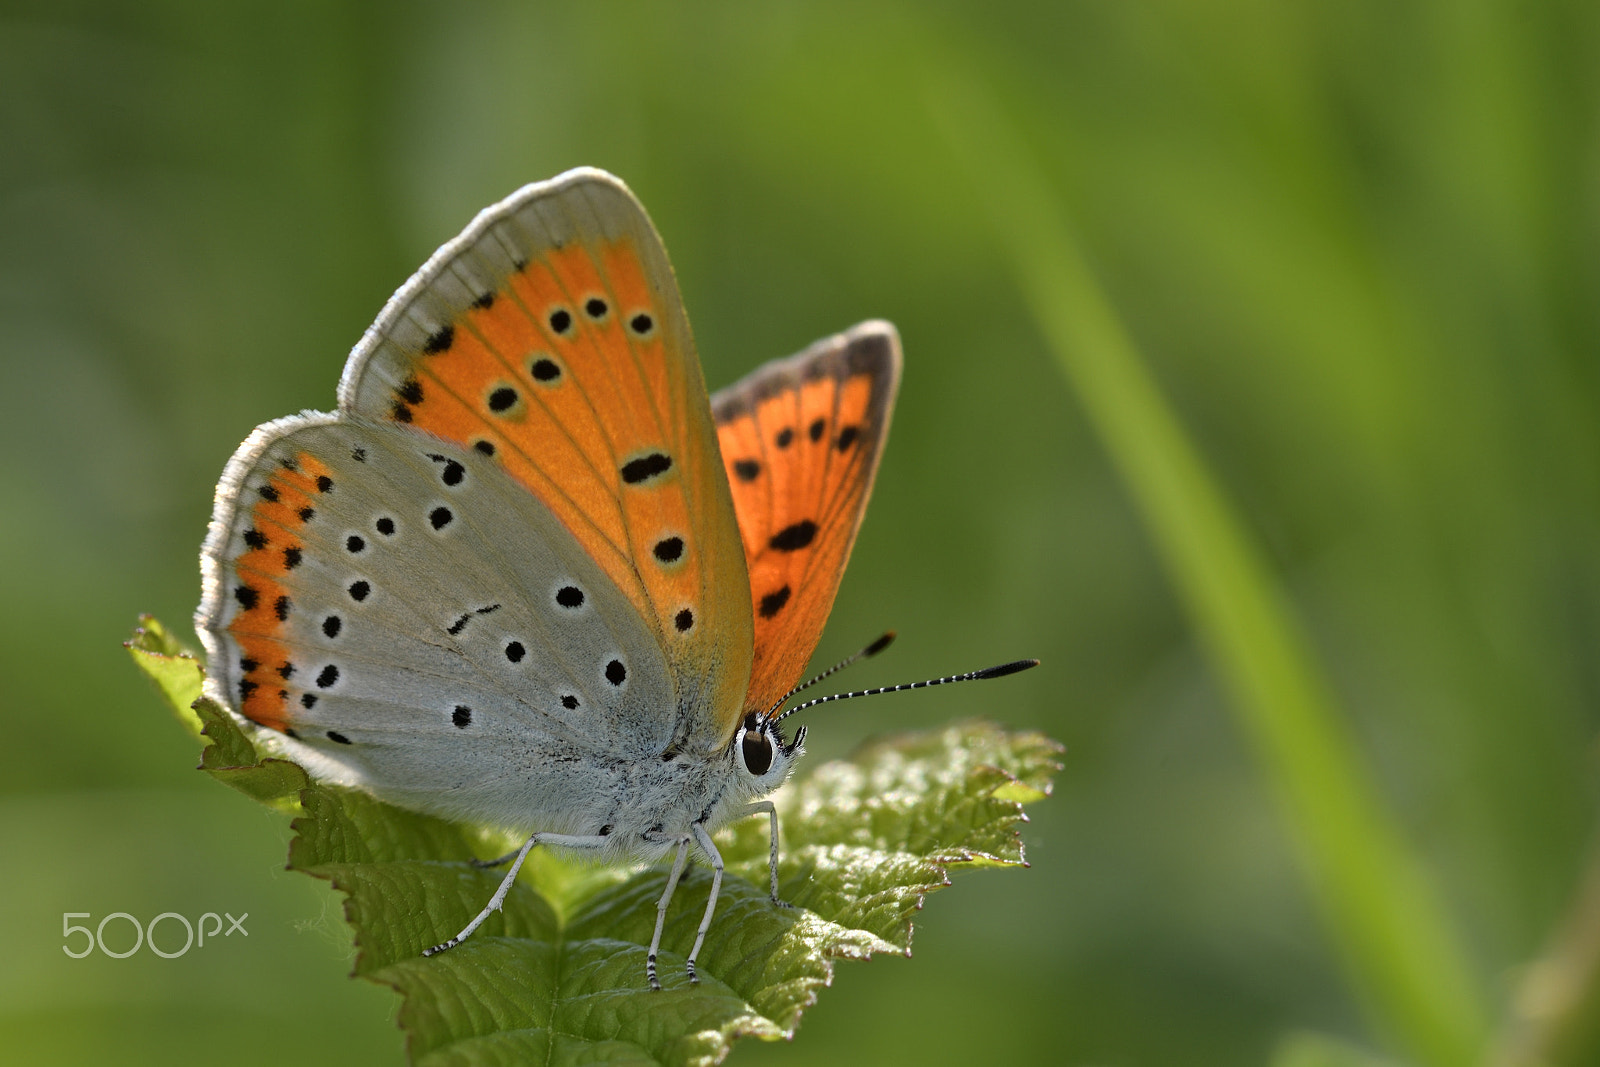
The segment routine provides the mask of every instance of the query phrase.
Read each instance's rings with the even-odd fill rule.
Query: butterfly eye
[[[771,741],[765,733],[746,730],[743,734],[741,746],[741,755],[746,771],[759,778],[770,770],[773,760],[773,749]]]

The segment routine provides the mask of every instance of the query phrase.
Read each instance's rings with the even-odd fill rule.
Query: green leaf
[[[142,615],[132,638],[124,643],[135,663],[154,683],[181,723],[196,737],[200,735],[202,723],[191,707],[201,694],[203,669],[192,653],[182,647],[158,620],[148,615]]]
[[[304,770],[290,761],[274,758],[262,759],[230,713],[201,694],[204,670],[191,652],[183,648],[156,618],[144,615],[130,640],[124,643],[136,665],[151,678],[175,715],[197,737],[205,736],[210,742],[202,752],[200,768],[258,801],[290,812],[299,810],[299,792],[311,783]]]
[[[230,713],[208,698],[195,701],[194,709],[204,725],[202,732],[211,742],[202,752],[200,768],[219,780],[268,805],[292,812],[300,810],[300,793],[310,785],[310,778],[300,766],[288,760],[276,758],[261,759]]]
[[[502,835],[400,810],[360,793],[315,783],[296,764],[260,757],[232,714],[201,698],[195,705],[209,741],[200,768],[267,803],[298,799],[289,867],[326,879],[346,897],[346,917],[356,932],[355,974],[395,988],[404,998],[399,1017],[413,1062],[428,1065],[602,1062],[704,1064],[721,1062],[737,1037],[787,1038],[831,977],[834,959],[910,953],[911,919],[928,893],[947,886],[951,869],[1023,866],[1022,803],[1046,797],[1062,746],[1036,733],[1013,733],[979,721],[879,740],[841,761],[822,765],[777,795],[782,831],[780,892],[793,908],[777,908],[767,898],[767,819],[748,818],[718,834],[728,873],[698,964],[700,984],[688,983],[683,964],[707,900],[711,876],[699,866],[684,874],[668,914],[661,954],[662,992],[647,989],[644,963],[666,877],[665,864],[637,871],[572,864],[536,848],[500,911],[461,946],[434,958],[420,953],[463,927],[493,895],[502,874],[470,866],[469,859],[500,855],[513,843]],[[135,658],[158,682],[165,665]],[[162,686],[174,701],[189,690]]]

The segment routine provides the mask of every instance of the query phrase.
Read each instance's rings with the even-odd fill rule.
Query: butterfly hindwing
[[[688,731],[685,742],[707,750],[724,744],[736,726],[749,675],[752,639],[744,556],[694,346],[670,265],[648,217],[623,183],[600,171],[580,170],[529,187],[482,213],[462,235],[441,249],[391,301],[350,359],[340,386],[340,411],[439,436],[500,466],[548,508],[637,610],[661,644],[677,686],[675,706],[658,709]]]
[[[755,646],[754,664],[744,708],[767,708],[797,681],[816,645],[832,605],[868,499],[889,424],[901,366],[899,337],[891,324],[875,320],[819,342],[799,354],[768,363],[712,397],[712,407],[748,565]]]
[[[489,457],[405,429],[351,417],[300,416],[264,426],[241,448],[223,481],[220,507],[206,547],[206,594],[198,623],[208,645],[211,678],[243,714],[300,742],[295,753],[325,776],[369,786],[397,803],[447,816],[502,820],[512,811],[552,830],[568,822],[572,805],[553,798],[586,795],[582,782],[563,783],[579,755],[596,762],[656,758],[672,741],[673,720],[658,713],[673,691],[662,648],[636,609],[554,515]]]

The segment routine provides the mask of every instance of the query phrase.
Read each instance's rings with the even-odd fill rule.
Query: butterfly
[[[203,596],[195,621],[209,658],[206,694],[258,727],[260,737],[321,779],[354,787],[405,809],[526,833],[496,894],[469,926],[430,953],[458,944],[501,905],[530,849],[540,844],[623,864],[674,858],[646,962],[652,988],[666,909],[692,850],[710,863],[713,885],[686,968],[690,980],[716,905],[724,866],[711,834],[732,820],[763,814],[771,821],[771,900],[778,899],[778,812],[769,799],[803,752],[804,727],[787,739],[776,713],[815,649],[862,519],[888,429],[902,364],[898,334],[888,322],[868,322],[769,364],[709,398],[673,273],[653,225],[626,185],[606,172],[584,167],[523,188],[480,214],[397,292],[347,360],[334,413],[305,412],[258,426],[225,467],[202,554]]]

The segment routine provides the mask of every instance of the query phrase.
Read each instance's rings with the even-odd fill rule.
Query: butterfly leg
[[[698,983],[695,961],[710,925],[719,895],[724,869],[722,857],[702,824],[697,822],[690,825],[691,829],[700,847],[710,860],[713,868],[713,880],[705,912],[698,929],[696,938],[685,964],[690,983]]]
[[[602,836],[579,836],[544,833],[533,833],[515,854],[515,860],[492,898],[471,922],[455,936],[446,941],[424,950],[422,956],[432,956],[457,946],[467,938],[493,913],[500,910],[528,854],[536,844],[557,845],[575,849],[588,848],[604,848],[609,842],[609,838]]]
[[[779,859],[779,830],[777,810],[773,802],[765,800],[751,803],[738,813],[738,817],[766,813],[770,819],[770,847],[769,860],[770,882],[770,898],[775,907],[790,908],[794,907],[779,897],[778,863]]]
[[[666,912],[671,898],[685,867],[690,840],[687,836],[678,841],[677,854],[663,894],[658,903],[657,908],[658,913],[653,936],[647,958],[647,978],[651,989],[657,991],[661,989],[656,970],[658,950],[663,931]]]
[[[468,861],[472,867],[480,869],[491,869],[502,865],[516,858],[524,850],[519,847],[498,858],[488,860],[473,858]]]

